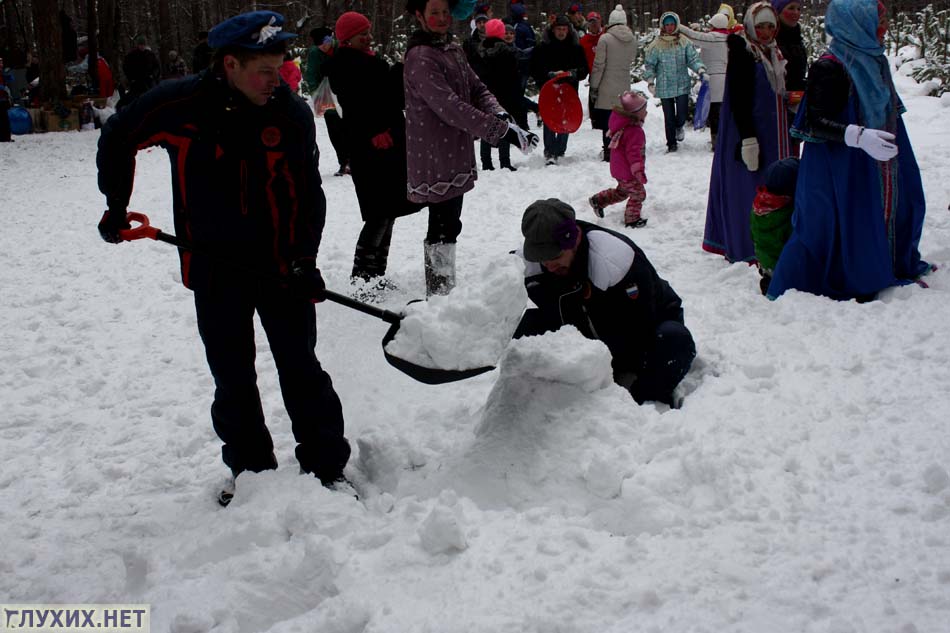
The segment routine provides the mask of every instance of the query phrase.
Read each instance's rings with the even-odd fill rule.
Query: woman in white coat
[[[709,79],[710,103],[708,122],[713,150],[715,149],[719,126],[719,114],[724,94],[728,55],[728,51],[726,41],[730,32],[728,27],[729,21],[728,16],[722,13],[717,13],[710,18],[709,23],[712,28],[709,32],[696,31],[680,24],[679,31],[700,49],[700,56],[706,68],[706,72]]]
[[[630,69],[637,52],[637,39],[627,24],[626,13],[619,3],[609,16],[607,26],[597,43],[590,79],[590,90],[592,109],[590,115],[596,129],[602,129],[603,153],[603,160],[609,162],[610,156],[607,134],[607,122],[614,107],[620,105],[620,95],[630,90]]]

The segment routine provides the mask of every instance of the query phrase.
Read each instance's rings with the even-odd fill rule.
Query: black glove
[[[127,220],[127,214],[125,210],[116,210],[110,209],[105,211],[98,225],[99,233],[103,240],[109,243],[118,243],[123,241],[119,234],[120,230],[130,229],[131,225]]]
[[[323,302],[326,298],[326,286],[319,269],[317,268],[313,259],[303,259],[292,262],[290,281],[291,290],[314,303]]]

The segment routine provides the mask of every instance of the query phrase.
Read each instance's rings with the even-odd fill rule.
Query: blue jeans
[[[569,134],[564,133],[560,134],[556,133],[544,124],[543,134],[544,156],[563,156],[566,151]]]
[[[676,130],[685,125],[686,121],[688,105],[688,94],[684,94],[673,98],[665,98],[661,99],[662,107],[664,115],[666,140],[668,148],[677,147]]]

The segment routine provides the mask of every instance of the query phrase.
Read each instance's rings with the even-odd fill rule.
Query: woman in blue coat
[[[745,29],[741,34],[730,34],[727,40],[728,52],[725,93],[720,113],[720,126],[711,173],[703,246],[704,250],[723,255],[731,262],[754,262],[755,255],[750,226],[750,211],[758,187],[764,184],[764,171],[771,163],[789,157],[790,141],[785,100],[785,61],[774,40],[778,22],[776,14],[768,2],[757,2],[747,10],[744,21]]]
[[[778,262],[767,294],[773,298],[792,288],[839,299],[869,300],[886,287],[911,282],[931,269],[920,257],[918,249],[925,212],[925,202],[919,171],[901,116],[904,108],[895,90],[881,41],[887,28],[885,7],[876,0],[833,0],[826,13],[825,31],[833,38],[827,53],[810,67],[805,99],[792,133],[806,141],[800,168],[793,219],[793,233]]]

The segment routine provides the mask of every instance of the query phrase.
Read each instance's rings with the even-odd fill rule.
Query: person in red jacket
[[[302,74],[299,67],[294,60],[290,52],[287,52],[284,57],[284,61],[278,70],[281,77],[294,93],[298,92],[299,85],[302,79]]]
[[[283,30],[283,15],[269,11],[257,11],[234,16],[213,28],[208,42],[215,51],[210,71],[160,84],[111,117],[102,130],[97,158],[99,185],[108,205],[97,228],[106,242],[122,242],[134,177],[136,151],[152,146],[164,147],[171,159],[173,212],[177,234],[190,240],[194,251],[180,250],[183,283],[194,292],[198,329],[215,384],[211,416],[214,429],[223,442],[222,457],[234,477],[245,471],[257,472],[278,467],[272,439],[265,423],[255,369],[254,314],[260,317],[279,375],[281,392],[297,443],[296,456],[302,472],[314,474],[325,486],[339,489],[350,452],[344,429],[341,401],[315,355],[316,319],[314,303],[325,299],[325,288],[316,260],[326,216],[326,203],[319,176],[314,117],[308,103],[281,82],[278,72],[292,34]],[[233,481],[219,494],[219,503],[226,505],[234,494]]]
[[[588,66],[588,72],[592,71],[597,44],[603,32],[602,23],[602,19],[599,13],[595,12],[590,12],[587,16],[587,31],[580,39],[580,43],[584,51]]]

